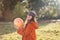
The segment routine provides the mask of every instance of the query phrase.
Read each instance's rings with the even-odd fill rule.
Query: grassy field
[[[36,30],[37,38],[37,40],[60,40],[60,22],[56,22],[54,23],[50,23],[46,24],[44,23],[40,24],[39,29]],[[22,36],[16,33],[16,29],[13,27],[13,23],[9,22],[8,23],[6,22],[0,22],[0,40],[22,40]]]

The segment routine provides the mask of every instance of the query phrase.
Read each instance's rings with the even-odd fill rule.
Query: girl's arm
[[[23,35],[27,36],[28,35],[31,33],[31,25],[29,24],[24,30],[20,29],[18,29],[17,33]]]
[[[30,23],[32,24],[33,28],[38,29],[38,24],[39,23],[35,22]]]
[[[17,31],[17,33],[23,35],[23,29],[20,29],[20,27]]]
[[[33,22],[29,24],[28,24],[24,30],[20,29],[17,31],[18,33],[22,35],[27,36],[32,32],[30,31],[34,31],[33,30],[38,28],[38,23]]]

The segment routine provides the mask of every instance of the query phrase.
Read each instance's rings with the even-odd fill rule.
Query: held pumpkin
[[[24,24],[24,22],[21,18],[18,18],[14,19],[14,27],[17,28],[23,28]]]

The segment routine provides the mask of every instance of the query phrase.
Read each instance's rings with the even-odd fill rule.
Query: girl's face
[[[32,18],[33,17],[28,15],[27,18],[27,19],[29,22]]]

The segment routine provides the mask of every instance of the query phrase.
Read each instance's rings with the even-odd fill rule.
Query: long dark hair
[[[27,22],[27,18],[24,25],[24,27],[26,27],[28,23],[33,22],[31,21],[36,22],[37,22],[35,18],[36,17],[37,17],[36,13],[32,11],[28,12],[28,15],[33,17],[32,18],[30,21],[31,22]]]
[[[36,13],[32,11],[31,10],[28,14],[28,15],[33,17],[32,18],[30,21],[31,23],[31,21],[35,22]]]

